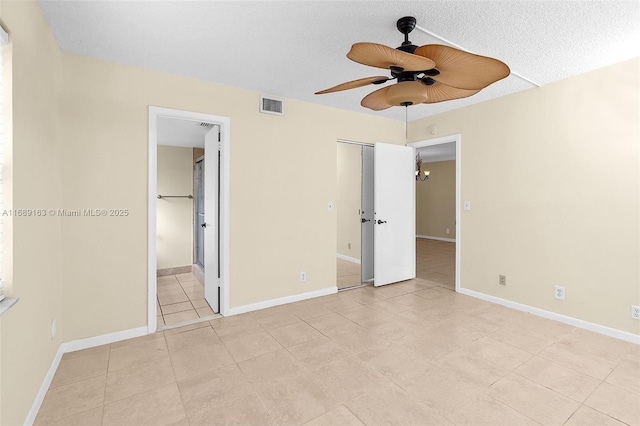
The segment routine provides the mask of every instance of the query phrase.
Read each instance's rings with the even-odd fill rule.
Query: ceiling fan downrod
[[[414,17],[406,16],[398,20],[396,25],[398,30],[404,35],[404,40],[401,45],[396,49],[409,53],[413,53],[419,46],[414,45],[409,41],[408,34],[413,31],[416,25],[416,18]]]

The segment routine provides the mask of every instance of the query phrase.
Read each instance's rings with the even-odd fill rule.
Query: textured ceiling
[[[403,37],[395,27],[396,20],[405,15],[416,16],[419,27],[410,34],[410,40],[417,45],[443,43],[442,39],[475,53],[500,59],[511,67],[512,75],[469,98],[428,105],[411,106],[408,111],[408,119],[412,120],[553,82],[640,55],[640,2],[633,1],[338,1],[54,1],[41,0],[42,8],[62,50],[140,67],[207,80],[277,96],[298,99],[405,121],[405,108],[397,107],[376,113],[360,106],[361,97],[378,88],[371,86],[333,94],[312,95],[317,91],[345,81],[379,74],[381,70],[354,63],[345,56],[354,42],[367,41],[398,47]]]

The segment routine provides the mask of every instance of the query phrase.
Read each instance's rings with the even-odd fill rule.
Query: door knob
[[[362,223],[368,222],[371,220],[363,218],[361,220]]]
[[[379,224],[388,223],[386,221],[378,220],[377,219],[377,224]]]
[[[202,223],[201,226],[201,227],[206,228],[207,224],[206,223]]]

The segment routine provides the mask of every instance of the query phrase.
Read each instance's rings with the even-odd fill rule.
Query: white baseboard
[[[31,426],[34,422],[54,376],[59,364],[64,353],[60,345],[55,356],[39,390],[24,423],[25,426]]]
[[[341,254],[337,254],[337,258],[354,263],[359,264],[361,264],[361,261],[358,259],[354,258],[344,255]]]
[[[59,347],[57,352],[46,375],[35,399],[24,423],[26,426],[31,426],[35,420],[47,392],[64,353],[95,347],[119,341],[142,336],[147,334],[147,326],[136,328],[78,340],[62,343]]]
[[[71,352],[86,349],[116,342],[132,338],[143,336],[148,334],[147,326],[145,326],[136,328],[107,334],[63,343],[60,345],[63,353]]]
[[[230,308],[227,316],[235,315],[258,310],[281,305],[314,298],[337,293],[337,287],[330,287],[319,290],[312,291],[296,295],[284,297],[246,305]]]
[[[427,239],[442,241],[449,242],[456,242],[456,239],[450,238],[438,237],[434,236],[420,235],[416,235],[416,238],[420,238]]]
[[[512,301],[489,295],[472,290],[461,288],[457,292],[476,298],[535,315],[591,331],[628,342],[640,345],[640,335],[635,334],[616,329],[575,318]]]

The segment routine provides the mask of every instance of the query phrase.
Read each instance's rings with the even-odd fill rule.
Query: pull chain
[[[408,143],[408,106],[409,105],[405,106],[405,144]]]

